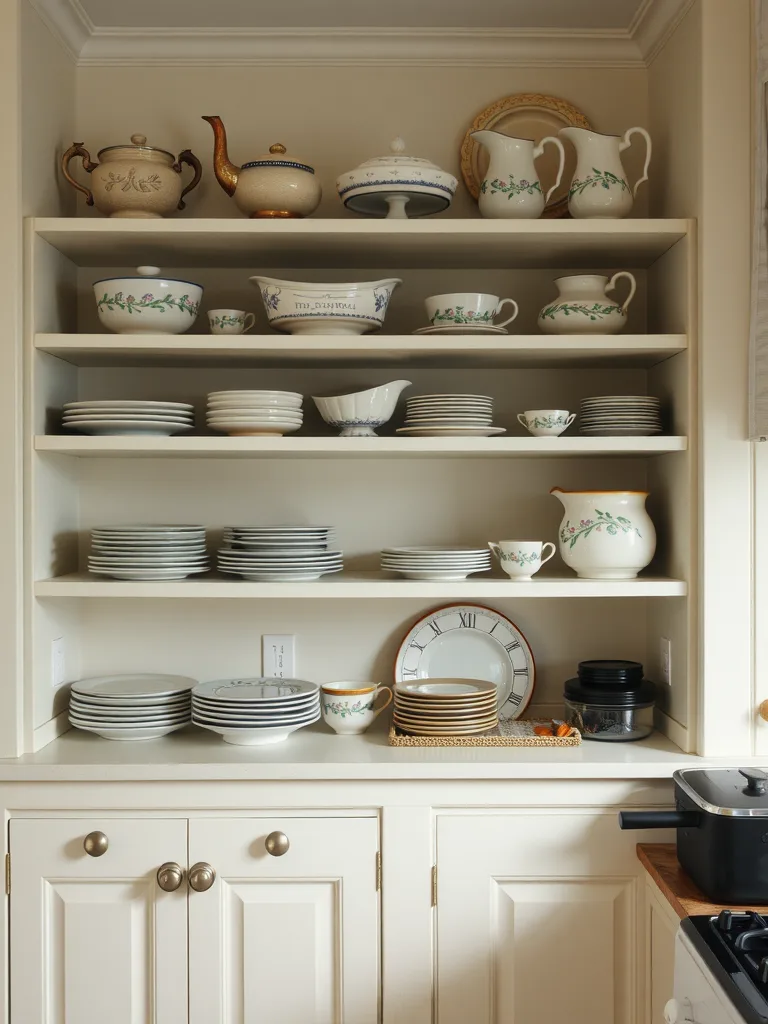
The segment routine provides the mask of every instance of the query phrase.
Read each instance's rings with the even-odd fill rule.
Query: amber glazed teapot
[[[62,155],[62,168],[64,175],[71,185],[86,196],[86,203],[110,217],[133,218],[158,218],[166,216],[174,210],[186,208],[183,197],[199,183],[202,171],[199,159],[186,149],[175,160],[171,153],[146,144],[146,136],[136,134],[131,137],[131,144],[113,146],[100,150],[97,155],[99,162],[94,163],[82,143],[75,143]],[[92,190],[80,184],[69,174],[69,163],[76,155],[82,159],[85,171],[92,175]],[[181,166],[184,162],[194,169],[193,181],[182,189]]]

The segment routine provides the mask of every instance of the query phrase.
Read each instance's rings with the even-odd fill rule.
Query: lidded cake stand
[[[427,159],[410,156],[405,153],[405,142],[397,137],[391,144],[391,154],[369,159],[354,170],[340,176],[336,181],[339,196],[347,208],[369,216],[402,219],[424,216],[444,211],[450,204],[458,183],[456,178]]]

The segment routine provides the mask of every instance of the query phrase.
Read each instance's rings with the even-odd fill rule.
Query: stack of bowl
[[[214,680],[197,685],[192,694],[192,716],[194,723],[200,727],[221,735],[225,742],[240,745],[259,745],[284,741],[292,732],[316,722],[320,717],[320,692],[317,684],[294,679],[264,678]]]
[[[443,679],[433,678],[396,683],[394,691],[394,708],[393,721],[396,728],[405,733],[432,737],[471,735],[485,732],[498,726],[497,687],[493,682],[471,679]]]
[[[218,553],[218,568],[222,573],[238,575],[248,580],[263,582],[289,582],[317,580],[324,575],[341,572],[343,568],[343,555],[341,551],[328,549],[332,527],[298,527],[288,526],[266,527],[241,527],[233,526],[224,528],[223,544]]]
[[[210,429],[234,436],[280,436],[300,429],[303,422],[302,404],[303,396],[299,393],[279,391],[250,390],[246,391],[225,391],[210,393],[208,397],[207,422]]]

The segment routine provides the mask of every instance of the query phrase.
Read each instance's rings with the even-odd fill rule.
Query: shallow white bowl
[[[402,283],[400,279],[386,279],[370,282],[348,283],[316,283],[288,281],[258,276],[249,278],[260,290],[270,326],[295,334],[312,333],[361,334],[382,327],[393,290]]]
[[[158,267],[138,267],[139,276],[104,279],[95,282],[93,286],[99,319],[108,330],[121,334],[143,334],[147,333],[178,334],[187,331],[194,323],[198,315],[204,287],[188,281],[162,277]]]

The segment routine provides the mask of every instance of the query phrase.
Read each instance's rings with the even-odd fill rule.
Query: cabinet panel
[[[14,819],[9,827],[12,867],[11,916],[11,1004],[13,1021],[64,1024],[92,1020],[107,1020],[112,1024],[187,1024],[187,926],[186,885],[171,894],[160,890],[155,874],[162,863],[171,859],[186,864],[186,821]],[[97,858],[87,855],[83,847],[84,836],[95,830],[103,831],[110,841],[106,853]]]
[[[190,892],[190,1024],[248,1024],[272,1020],[287,1024],[374,1024],[379,1015],[379,913],[376,880],[377,822],[373,819],[253,819],[190,821],[190,865],[200,860],[211,864],[217,873],[215,883],[205,892]],[[271,856],[264,843],[271,832],[283,832],[291,845],[282,856]]]

